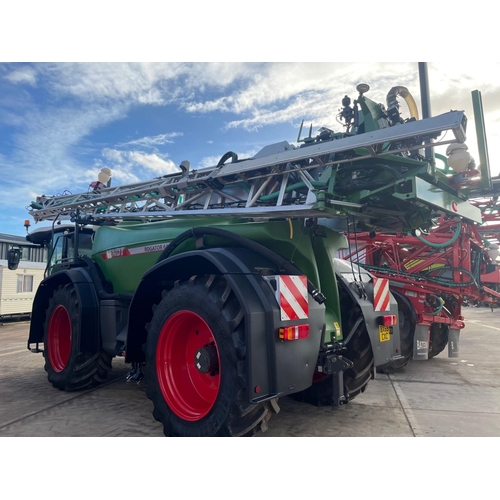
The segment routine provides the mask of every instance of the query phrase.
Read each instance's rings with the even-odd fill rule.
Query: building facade
[[[5,318],[30,315],[35,294],[38,287],[44,276],[46,264],[47,249],[38,246],[26,241],[24,237],[0,233],[0,319]],[[12,248],[21,248],[21,259],[17,270],[9,270],[7,263],[7,251]]]

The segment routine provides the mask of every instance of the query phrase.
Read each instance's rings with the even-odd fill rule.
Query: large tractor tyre
[[[346,346],[346,350],[342,352],[342,356],[353,362],[353,366],[345,371],[343,375],[344,381],[344,394],[346,401],[351,401],[358,395],[364,392],[369,381],[374,378],[375,371],[373,353],[369,336],[364,321],[357,321],[362,315],[361,309],[353,301],[349,294],[340,285],[339,289],[342,308],[342,322],[344,334],[347,335],[355,327],[354,331]],[[325,406],[333,404],[333,375],[326,376],[316,372],[313,379],[313,383],[309,388],[294,395],[295,399],[313,404],[317,406]]]
[[[377,372],[382,373],[393,373],[407,366],[413,357],[413,348],[416,323],[414,318],[406,304],[402,302],[398,302],[398,314],[400,334],[400,347],[402,358],[398,360],[390,362],[377,368]]]
[[[173,289],[163,292],[161,302],[155,306],[152,321],[147,325],[148,337],[145,345],[147,394],[154,404],[153,417],[163,424],[165,436],[250,436],[267,429],[267,423],[273,413],[279,411],[276,399],[252,405],[246,392],[245,373],[244,315],[240,304],[224,277],[212,275],[208,276],[193,276],[190,280],[176,283]]]
[[[80,323],[80,309],[75,288],[71,283],[61,286],[55,290],[49,302],[44,329],[44,347],[45,369],[48,374],[48,379],[54,387],[66,391],[72,391],[98,385],[106,380],[107,374],[111,369],[112,357],[103,351],[89,352],[80,352],[79,348],[81,336]]]
[[[432,323],[430,331],[430,338],[428,356],[429,359],[434,357],[441,353],[444,350],[448,343],[449,333],[449,326],[445,324],[437,323]]]

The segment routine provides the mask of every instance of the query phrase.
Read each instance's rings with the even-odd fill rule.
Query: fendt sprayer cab
[[[47,248],[47,265],[45,273],[45,277],[61,270],[67,269],[74,264],[79,255],[86,255],[90,256],[92,252],[92,245],[94,233],[94,229],[90,227],[79,227],[72,224],[60,224],[55,226],[43,227],[38,228],[28,234],[27,240],[42,247]]]
[[[314,138],[311,133],[295,145],[283,142],[266,146],[252,158],[241,159],[232,151],[225,153],[215,167],[193,170],[187,160],[180,164],[179,172],[135,184],[110,187],[108,170],[82,194],[38,197],[29,210],[35,221],[73,221],[73,245],[66,239],[66,251],[39,288],[34,303],[28,346],[44,343],[45,366],[50,383],[61,390],[74,390],[104,381],[113,356],[122,355],[131,366],[130,379],[140,381],[144,375],[148,396],[154,404],[153,414],[168,436],[245,436],[267,428],[269,418],[279,410],[278,398],[289,395],[314,404],[343,405],[364,391],[376,368],[401,358],[397,300],[389,293],[388,279],[377,279],[356,264],[336,258],[339,249],[347,248],[347,239],[336,227],[350,231],[379,229],[405,231],[432,226],[433,217],[443,214],[473,223],[480,221],[480,213],[445,175],[435,171],[431,158],[422,157],[423,148],[433,148],[433,142],[464,144],[467,119],[462,111],[454,111],[419,121],[410,93],[403,87],[393,87],[387,97],[387,107],[367,98],[368,85],[359,85],[356,101],[345,96],[338,118],[345,130],[339,133],[323,127]],[[407,100],[412,117],[404,120],[399,111],[398,96]],[[92,249],[78,247],[79,235],[89,233]]]

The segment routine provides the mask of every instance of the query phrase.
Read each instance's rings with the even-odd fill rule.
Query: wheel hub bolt
[[[196,351],[194,360],[196,368],[199,372],[204,374],[207,373],[213,374],[215,375],[218,371],[218,359],[216,346],[212,344],[208,344],[201,348]]]

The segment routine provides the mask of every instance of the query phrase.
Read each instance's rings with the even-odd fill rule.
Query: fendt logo
[[[102,259],[106,260],[134,255],[138,255],[147,253],[160,252],[164,250],[170,243],[162,243],[158,244],[138,247],[130,248],[123,247],[109,250],[101,254]]]

